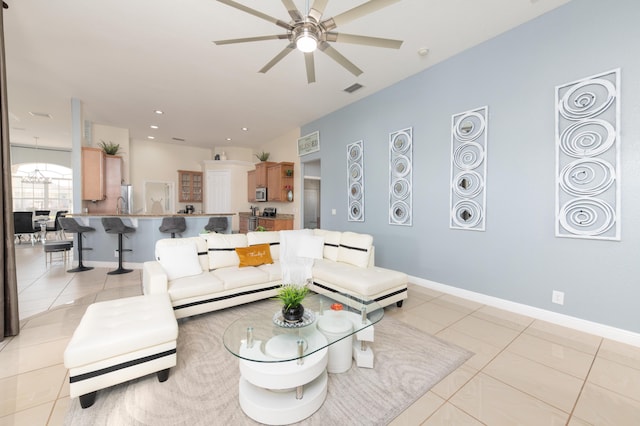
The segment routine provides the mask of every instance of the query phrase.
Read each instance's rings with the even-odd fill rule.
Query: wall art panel
[[[619,241],[621,237],[620,216],[620,136],[619,132],[620,110],[620,70],[617,69],[556,87],[555,99],[556,103],[556,210],[555,235],[561,237],[614,240]]]
[[[451,133],[451,161],[450,218],[450,228],[481,231],[485,231],[486,205],[487,148],[488,106],[453,115]]]
[[[412,226],[412,127],[394,132],[389,134],[389,223],[393,225],[399,225]]]
[[[361,140],[347,145],[347,175],[348,201],[348,221],[352,221],[363,222],[365,217],[364,208],[364,184],[363,141]]]

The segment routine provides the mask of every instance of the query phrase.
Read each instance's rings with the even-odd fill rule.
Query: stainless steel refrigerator
[[[121,214],[133,214],[133,192],[132,185],[127,184],[125,185],[121,185],[121,199],[118,200],[118,206]]]

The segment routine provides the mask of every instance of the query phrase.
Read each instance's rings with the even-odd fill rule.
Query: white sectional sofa
[[[283,282],[283,259],[291,259],[292,251],[294,256],[309,261],[312,276],[310,288],[321,293],[333,292],[364,300],[376,300],[382,307],[395,303],[400,307],[407,296],[408,276],[404,273],[374,266],[374,252],[373,239],[370,235],[341,231],[313,230],[262,232],[250,232],[246,234],[208,234],[197,237],[168,239],[159,240],[156,244],[156,260],[145,262],[143,268],[143,294],[169,293],[176,318],[181,318],[275,296],[278,288]],[[287,253],[281,253],[281,234],[283,241],[290,241],[293,236],[299,243],[294,247],[290,242],[286,247]]]

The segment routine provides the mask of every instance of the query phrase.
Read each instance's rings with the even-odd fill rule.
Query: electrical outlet
[[[332,215],[336,215],[336,209],[332,209],[331,212]]]
[[[118,249],[114,250],[114,257],[116,258],[120,257],[118,255],[118,250],[116,250]]]
[[[564,292],[554,290],[552,293],[552,302],[556,304],[563,305],[564,303]]]

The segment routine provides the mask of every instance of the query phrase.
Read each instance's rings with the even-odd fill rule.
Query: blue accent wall
[[[636,0],[573,0],[568,4],[329,115],[301,127],[301,135],[320,130],[322,228],[372,233],[376,247],[376,264],[400,270],[417,277],[631,331],[640,333],[640,54],[640,3]],[[555,238],[555,177],[554,96],[556,86],[617,68],[621,68],[621,242]],[[486,232],[449,229],[450,133],[451,115],[487,105],[489,109]],[[413,126],[413,225],[408,227],[388,225],[388,133]],[[365,222],[347,222],[347,194],[346,145],[360,139],[364,140]],[[564,306],[550,303],[553,289],[565,292]]]

